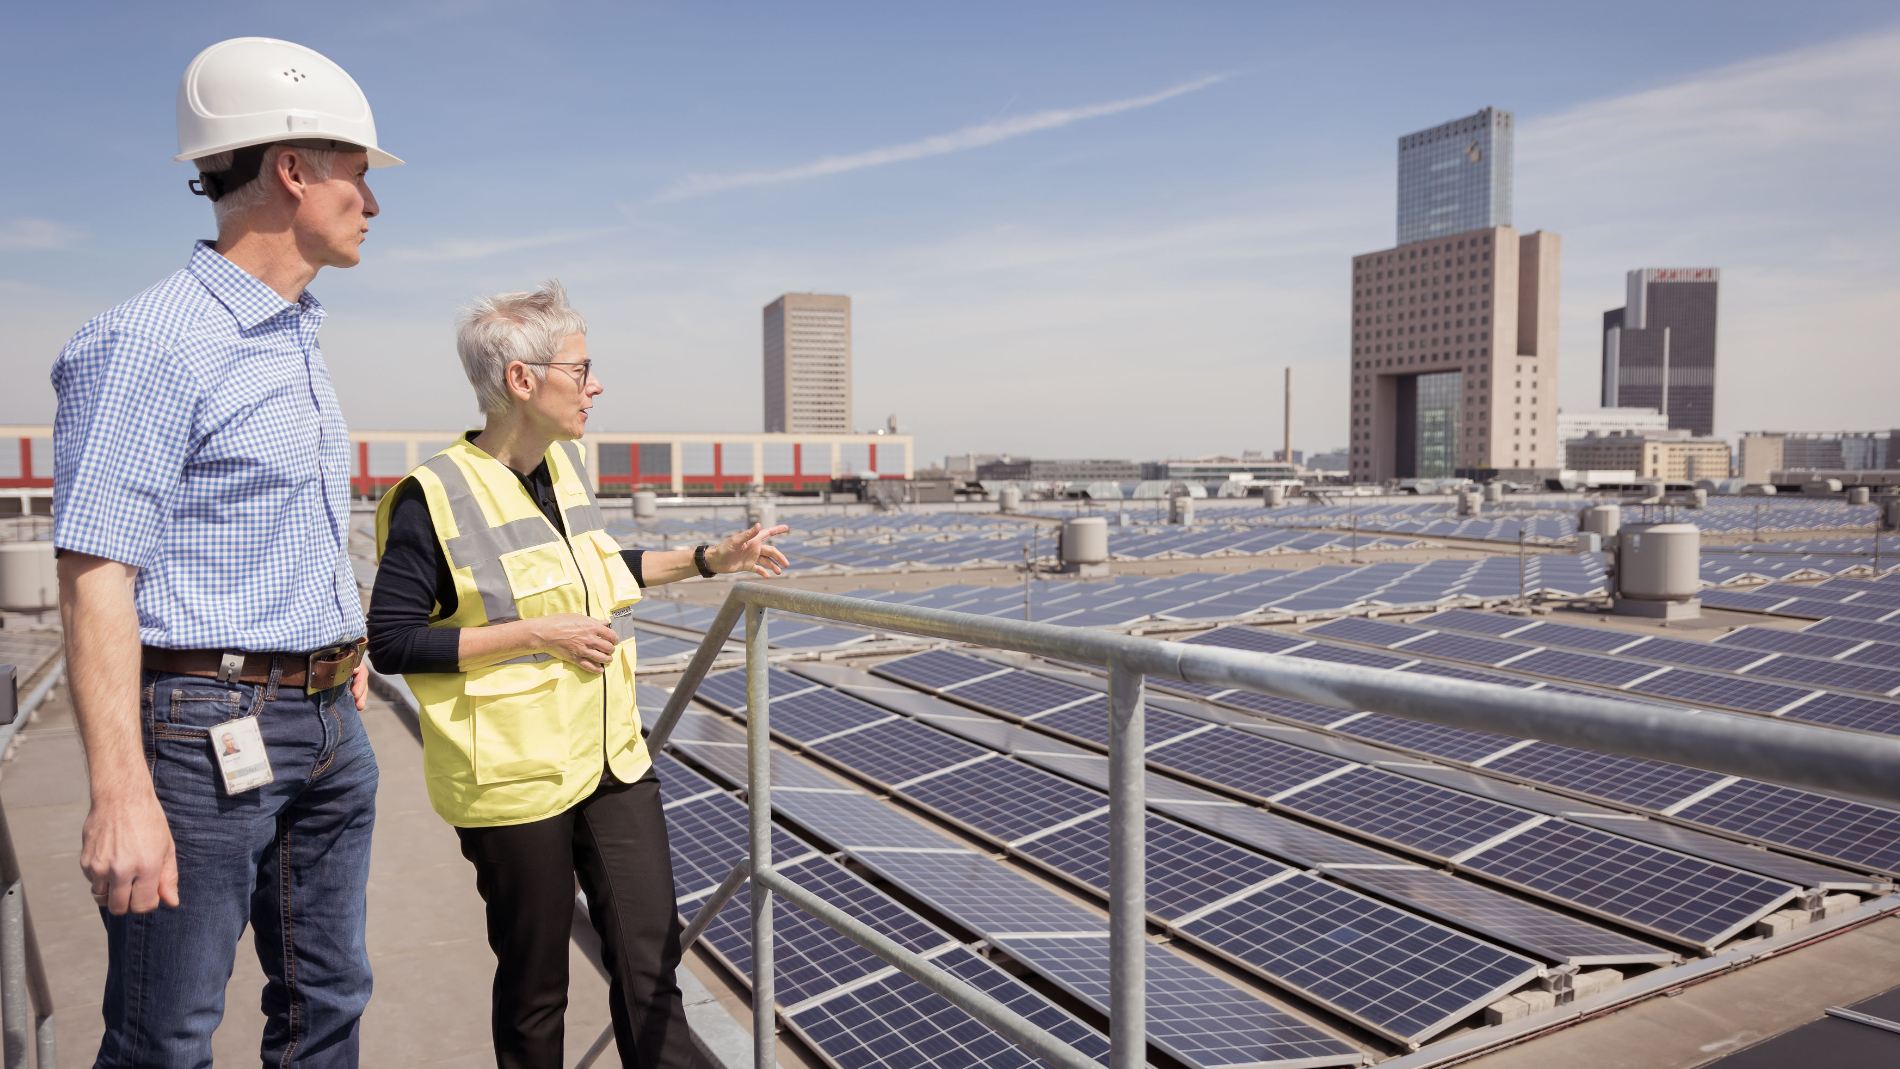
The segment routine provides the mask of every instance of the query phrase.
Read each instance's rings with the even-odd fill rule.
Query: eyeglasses
[[[524,361],[523,363],[545,366],[557,366],[581,369],[577,375],[573,372],[567,372],[571,375],[575,375],[577,385],[585,385],[591,373],[592,363],[591,359],[583,362]]]

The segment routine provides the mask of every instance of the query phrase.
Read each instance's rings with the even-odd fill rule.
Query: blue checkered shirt
[[[307,290],[293,304],[200,241],[185,269],[87,323],[62,350],[51,373],[59,404],[54,427],[56,546],[138,567],[136,598],[142,642],[168,648],[303,652],[363,635],[362,609],[346,554],[349,525],[349,450],[346,427],[316,338],[325,311]]]

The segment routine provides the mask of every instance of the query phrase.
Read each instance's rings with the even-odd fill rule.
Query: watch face
[[[1475,163],[1479,162],[1481,158],[1481,151],[1477,142],[1473,141],[1467,146],[1466,153],[1469,161]]]

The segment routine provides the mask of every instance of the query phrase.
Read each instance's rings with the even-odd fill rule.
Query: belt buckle
[[[216,676],[217,681],[227,683],[240,682],[246,657],[244,651],[226,650],[221,652],[220,661]]]
[[[307,692],[327,690],[337,685],[354,670],[364,642],[360,639],[356,642],[340,644],[311,652],[307,658],[305,684]],[[325,660],[329,655],[337,655],[334,660]]]

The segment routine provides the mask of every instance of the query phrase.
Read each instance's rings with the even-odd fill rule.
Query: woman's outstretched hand
[[[750,570],[763,577],[772,577],[783,573],[789,566],[789,561],[781,551],[767,543],[768,539],[789,532],[789,526],[781,524],[765,530],[760,524],[755,524],[746,530],[736,533],[718,545],[707,549],[706,556],[708,565],[714,572],[722,574]]]

